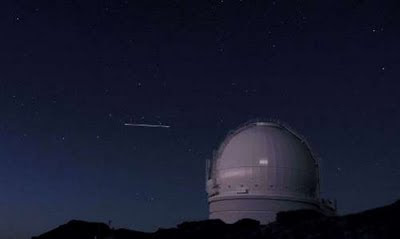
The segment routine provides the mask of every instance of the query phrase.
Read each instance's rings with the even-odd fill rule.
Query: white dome
[[[277,212],[281,211],[306,208],[319,209],[319,173],[318,164],[306,142],[296,134],[287,128],[275,123],[265,122],[256,122],[247,124],[227,136],[209,166],[207,186],[207,191],[209,195],[210,213],[210,218],[219,218],[227,222],[234,222],[243,218],[253,218],[265,223],[274,220]]]

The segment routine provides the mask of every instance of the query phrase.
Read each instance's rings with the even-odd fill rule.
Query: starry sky
[[[6,239],[21,239],[40,234],[72,219],[112,222],[112,226],[151,231],[161,227],[169,227],[186,220],[200,220],[208,217],[205,187],[205,160],[210,158],[228,131],[253,118],[278,119],[288,124],[307,138],[321,162],[322,196],[338,200],[339,214],[351,213],[387,204],[400,198],[400,95],[400,2],[396,0],[209,0],[199,1],[165,0],[161,1],[137,0],[5,0],[0,5],[0,237]],[[123,126],[126,122],[170,125],[171,128],[137,128]]]

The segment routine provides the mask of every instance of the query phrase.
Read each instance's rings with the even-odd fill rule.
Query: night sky
[[[396,0],[275,0],[214,0],[194,1],[172,0],[155,1],[145,0],[5,0],[0,8],[0,239],[21,239],[40,234],[72,219],[107,222],[112,219],[112,226],[149,231],[172,226],[183,221],[206,219],[208,214],[205,186],[205,162],[230,130],[253,118],[280,119],[306,137],[321,161],[322,196],[337,199],[340,214],[355,212],[388,204],[400,198],[400,2]],[[139,128],[123,126],[125,122],[170,125],[171,128]]]

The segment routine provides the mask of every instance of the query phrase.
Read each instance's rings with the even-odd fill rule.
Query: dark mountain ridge
[[[220,220],[210,220],[191,222],[186,222],[179,224],[176,228],[164,229],[160,229],[153,233],[148,233],[124,229],[113,229],[103,223],[96,223],[73,220],[52,230],[31,239],[171,239],[196,239],[205,238],[210,239],[214,238],[223,239],[324,239],[371,239],[400,238],[400,200],[392,204],[379,208],[369,210],[359,213],[342,216],[325,216],[315,211],[305,210],[282,212],[277,215],[277,220],[267,225],[260,225],[259,222],[249,219],[243,219],[234,224],[226,224]]]

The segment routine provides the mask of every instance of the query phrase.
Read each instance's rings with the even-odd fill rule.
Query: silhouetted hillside
[[[175,228],[165,229],[160,229],[153,233],[146,233],[123,229],[112,230],[105,223],[92,223],[80,221],[71,221],[53,230],[32,239],[201,239],[210,239],[214,238],[223,239],[332,239],[371,239],[400,238],[400,200],[395,203],[385,207],[370,210],[360,213],[343,216],[328,217],[314,211],[304,210],[285,212],[279,213],[276,221],[265,226],[260,225],[257,221],[246,219],[240,221],[234,224],[226,224],[219,220],[209,220],[194,222],[186,222],[179,225]]]

